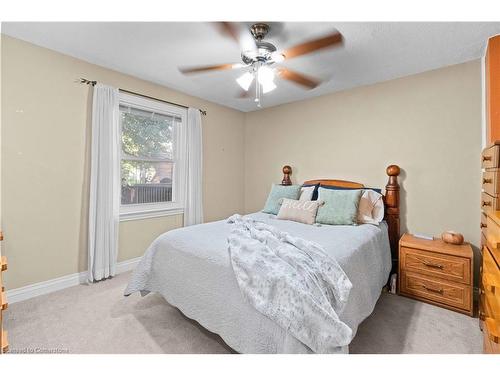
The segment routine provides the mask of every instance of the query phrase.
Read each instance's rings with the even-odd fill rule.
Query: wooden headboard
[[[383,196],[385,208],[385,217],[388,227],[389,240],[391,249],[393,273],[397,270],[398,254],[398,245],[400,237],[400,204],[399,195],[400,187],[398,181],[398,177],[400,173],[400,168],[396,165],[391,165],[386,168],[386,173],[388,176],[388,182],[385,188],[385,195]],[[331,186],[347,188],[365,188],[363,184],[351,181],[330,179],[317,179],[303,182],[310,185],[317,184],[325,186]],[[282,182],[283,185],[292,185],[290,177],[292,173],[292,168],[286,164],[283,168],[284,176]]]

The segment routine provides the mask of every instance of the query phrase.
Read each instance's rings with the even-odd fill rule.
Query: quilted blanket
[[[239,287],[245,299],[258,311],[286,330],[316,353],[329,353],[336,347],[350,344],[353,332],[350,327],[339,319],[339,315],[345,306],[352,286],[350,281],[336,260],[327,254],[321,246],[313,242],[293,236],[268,224],[234,214],[227,221],[233,225],[228,240],[229,253],[233,270]]]

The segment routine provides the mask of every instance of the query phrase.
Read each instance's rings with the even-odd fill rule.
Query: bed
[[[171,304],[179,309],[188,317],[197,321],[208,330],[218,334],[231,348],[240,353],[310,353],[311,349],[273,321],[259,312],[244,299],[234,276],[228,251],[227,239],[230,232],[230,224],[225,220],[182,228],[164,233],[153,242],[133,274],[124,294],[158,292]],[[397,259],[397,243],[399,239],[399,187],[397,179],[400,167],[390,165],[386,170],[389,178],[384,198],[385,210],[385,220],[378,226],[368,224],[355,226],[308,225],[286,220],[279,220],[273,215],[258,212],[246,216],[321,245],[327,253],[336,259],[353,284],[348,301],[339,318],[352,329],[353,338],[360,323],[370,315]],[[304,182],[310,184],[317,183],[344,188],[363,188],[363,184],[341,180],[312,180]],[[290,184],[291,167],[285,166],[283,184]],[[330,353],[348,353],[348,345],[331,348]]]

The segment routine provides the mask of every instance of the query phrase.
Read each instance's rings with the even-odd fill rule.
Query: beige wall
[[[86,221],[88,172],[89,92],[87,87],[73,82],[81,76],[153,96],[206,109],[209,115],[203,119],[204,141],[204,199],[205,219],[209,221],[226,217],[236,212],[251,212],[262,208],[271,183],[281,181],[281,166],[288,163],[294,167],[293,180],[299,182],[309,178],[334,177],[359,181],[371,186],[384,187],[386,182],[385,167],[394,162],[403,168],[401,179],[403,230],[437,235],[447,228],[460,231],[476,246],[479,242],[479,214],[481,127],[481,70],[479,60],[413,76],[245,114],[141,80],[2,35],[1,96],[2,221],[6,238],[2,251],[9,257],[9,271],[6,275],[6,286],[10,289],[86,270]],[[143,220],[122,222],[120,226],[119,262],[139,256],[158,234],[182,225],[182,215]]]
[[[478,60],[421,74],[285,105],[247,114],[245,130],[245,210],[249,212],[261,209],[272,183],[282,181],[281,166],[289,163],[293,168],[293,181],[298,183],[311,178],[339,178],[362,182],[369,186],[384,187],[387,181],[385,166],[394,163],[400,165],[403,171],[401,177],[403,230],[439,236],[443,230],[453,229],[464,233],[466,239],[476,245],[480,243],[479,234],[481,126],[481,68]]]
[[[203,120],[204,174],[204,208],[206,221],[224,218],[243,209],[244,129],[244,113],[196,98],[132,77],[2,35],[1,55],[2,123],[2,221],[6,238],[3,245],[3,253],[9,257],[9,271],[5,276],[6,288],[11,289],[86,270],[87,266],[86,243],[86,218],[88,173],[89,87],[73,82],[81,76],[167,100],[206,109],[208,114]],[[122,222],[120,227],[119,261],[142,255],[146,247],[158,234],[181,225],[181,215],[144,220]]]

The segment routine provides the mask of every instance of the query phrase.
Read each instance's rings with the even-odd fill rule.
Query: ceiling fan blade
[[[337,45],[341,45],[343,42],[343,36],[338,32],[336,32],[331,34],[324,37],[300,44],[282,51],[282,55],[287,59],[293,58],[313,52],[324,48],[331,47]]]
[[[300,73],[295,72],[285,68],[281,68],[278,72],[280,77],[286,80],[288,80],[308,88],[308,89],[312,89],[318,86],[321,82],[312,78],[306,76]]]
[[[226,36],[231,38],[239,44],[242,51],[256,51],[257,47],[255,41],[248,28],[244,25],[240,23],[226,22],[215,22],[221,32]]]
[[[239,32],[237,27],[234,23],[228,22],[216,22],[216,24],[221,32],[226,36],[231,38],[238,43],[239,43]]]
[[[200,73],[212,71],[217,71],[226,70],[237,69],[243,67],[243,64],[235,63],[237,64],[223,64],[207,66],[189,67],[179,67],[180,72],[184,74]]]

